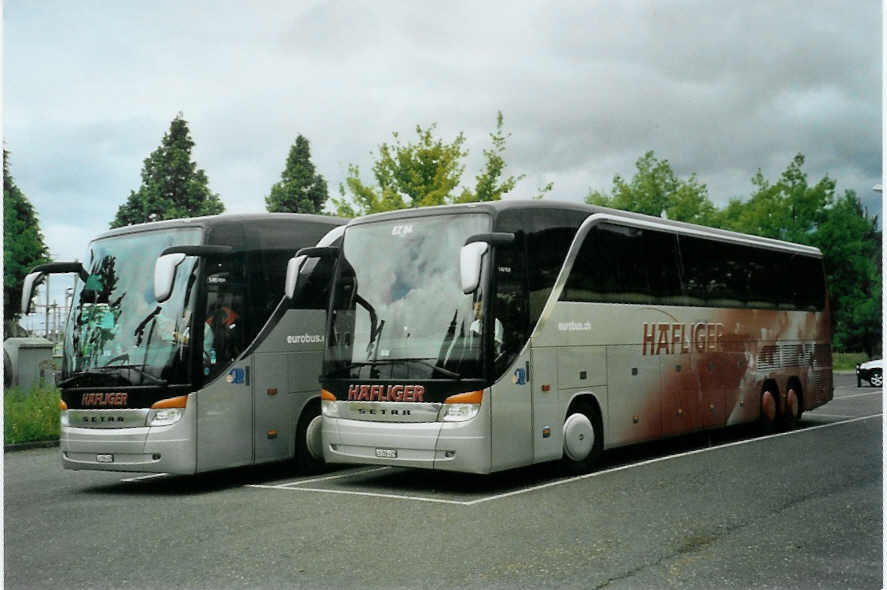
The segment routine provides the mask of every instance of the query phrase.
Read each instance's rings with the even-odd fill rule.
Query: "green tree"
[[[49,261],[47,248],[40,229],[37,215],[32,205],[15,183],[9,169],[8,152],[3,149],[3,172],[4,214],[3,219],[4,241],[4,335],[12,335],[20,314],[20,305],[24,278],[34,266]]]
[[[707,225],[714,223],[716,209],[709,198],[707,186],[699,182],[694,172],[685,180],[676,176],[668,160],[657,158],[652,150],[647,152],[636,161],[637,171],[629,182],[618,174],[614,176],[611,195],[595,189],[590,191],[585,200],[588,204],[608,207],[660,217],[663,213],[669,219]]]
[[[854,351],[863,350],[872,358],[879,348],[882,331],[881,234],[877,227],[877,216],[870,217],[855,192],[847,190],[833,205],[822,212],[822,219],[811,236],[810,242],[822,251],[825,270],[829,285],[829,296],[833,328],[833,345],[838,350]]]
[[[207,175],[190,159],[194,142],[181,112],[172,121],[168,132],[164,134],[161,145],[146,158],[141,173],[142,183],[138,191],[131,191],[127,201],[119,207],[115,218],[111,224],[112,228],[152,221],[223,213],[224,207],[218,195],[209,191]]]
[[[324,205],[328,197],[327,184],[323,176],[317,173],[311,159],[309,140],[299,134],[291,147],[280,181],[272,186],[270,194],[265,198],[267,211],[272,212],[285,212],[319,214],[323,212]]]
[[[767,182],[760,169],[750,181],[756,189],[747,200],[732,199],[728,205],[718,216],[717,224],[726,229],[803,244],[810,244],[817,227],[824,221],[827,208],[834,203],[836,182],[826,175],[819,182],[811,186],[803,169],[805,158],[800,152],[791,161],[776,183]]]
[[[463,146],[465,139],[461,132],[449,143],[435,137],[436,123],[427,128],[416,125],[417,143],[402,144],[398,132],[393,133],[394,143],[382,143],[372,171],[377,186],[370,186],[362,182],[358,165],[350,164],[345,182],[338,187],[342,199],[333,199],[338,214],[351,217],[359,215],[391,210],[445,204],[460,181],[465,166],[459,162],[468,154]],[[351,203],[346,198],[346,187],[351,194]]]
[[[498,111],[496,129],[490,134],[492,148],[484,150],[485,164],[473,190],[466,187],[459,189],[464,167],[463,161],[469,151],[464,147],[465,137],[461,132],[449,143],[435,136],[436,123],[426,128],[416,125],[417,141],[403,145],[397,132],[393,132],[394,142],[381,144],[373,169],[376,186],[367,185],[361,180],[359,166],[350,164],[345,182],[340,184],[339,191],[342,199],[333,199],[338,215],[353,216],[390,210],[457,203],[497,200],[512,190],[524,176],[502,178],[506,165],[503,155],[509,134],[505,132],[502,113]],[[540,190],[540,196],[553,188],[550,184]]]

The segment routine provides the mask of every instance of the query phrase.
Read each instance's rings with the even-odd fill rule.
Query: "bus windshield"
[[[485,214],[456,214],[403,219],[356,225],[346,231],[334,294],[324,372],[330,378],[386,379],[445,379],[482,377],[484,287],[470,294],[463,293],[460,281],[460,250],[469,236],[489,231],[491,219]]]
[[[98,383],[110,385],[152,385],[188,383],[189,334],[195,296],[193,287],[196,258],[188,257],[178,268],[171,298],[159,304],[154,297],[154,263],[161,252],[169,246],[200,244],[202,231],[198,228],[181,229],[143,232],[105,238],[92,242],[84,265],[89,275],[86,281],[78,281],[73,295],[74,303],[68,321],[64,351],[63,384],[74,386]]]

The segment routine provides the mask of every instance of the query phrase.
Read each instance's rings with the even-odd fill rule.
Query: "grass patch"
[[[852,353],[841,353],[835,352],[833,355],[833,370],[837,371],[841,370],[848,371],[854,371],[857,363],[861,363],[870,360],[864,352]]]
[[[59,406],[60,394],[59,390],[53,387],[44,387],[24,391],[14,388],[4,390],[4,444],[15,444],[32,441],[57,440],[60,435],[60,411]]]

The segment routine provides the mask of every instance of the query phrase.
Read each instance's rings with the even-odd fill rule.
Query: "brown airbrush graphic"
[[[828,312],[811,313],[768,310],[726,310],[712,313],[711,321],[691,323],[644,323],[639,330],[642,340],[641,353],[661,356],[661,391],[652,393],[643,410],[650,417],[661,412],[661,435],[666,436],[760,419],[765,424],[791,425],[802,410],[809,410],[830,401],[832,393],[831,351],[829,343],[809,340],[808,334],[828,334]],[[648,420],[641,432],[635,432],[632,438],[639,440],[655,437],[656,422]]]

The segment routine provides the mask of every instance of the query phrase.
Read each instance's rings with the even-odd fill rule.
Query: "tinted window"
[[[601,301],[619,303],[645,303],[678,304],[682,301],[680,276],[676,259],[676,240],[673,234],[611,224],[599,224],[588,233],[580,249],[566,284],[562,299],[570,301]]]
[[[601,223],[590,231],[581,247],[562,296],[562,300],[723,307],[741,307],[778,309],[822,309],[824,304],[824,281],[821,261],[815,258],[698,237]]]
[[[584,212],[552,209],[535,209],[523,212],[523,224],[526,230],[527,275],[529,294],[529,318],[530,326],[535,326],[553,287],[578,228],[589,213]]]

